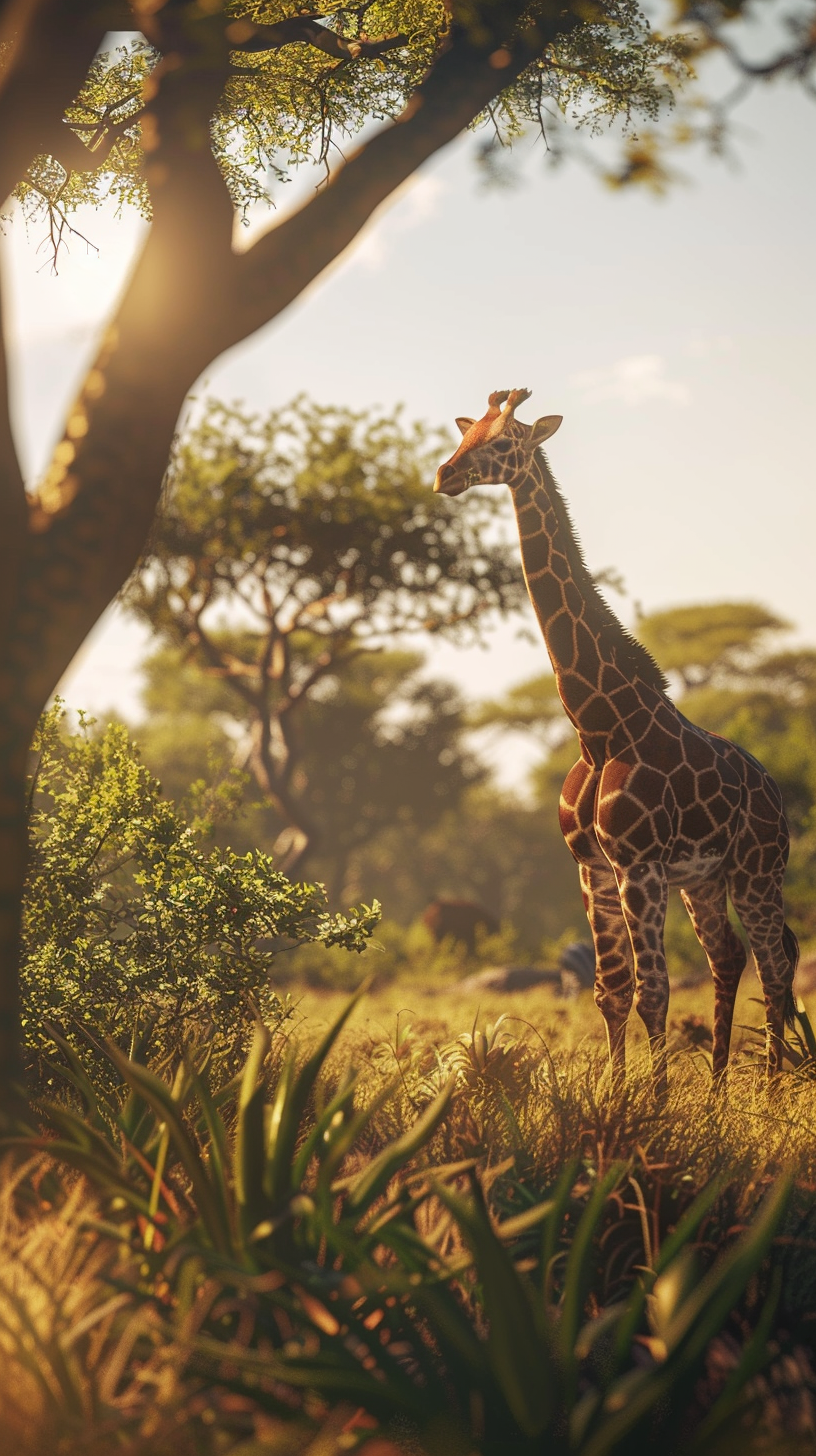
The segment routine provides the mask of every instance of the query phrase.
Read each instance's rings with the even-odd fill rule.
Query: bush
[[[274,1018],[286,1009],[270,985],[271,968],[280,949],[307,943],[361,952],[379,918],[379,906],[362,906],[342,914],[330,914],[322,885],[293,883],[275,869],[271,856],[255,850],[244,855],[206,845],[218,804],[212,802],[188,822],[144,766],[124,726],[112,723],[98,736],[83,718],[78,733],[66,734],[64,711],[59,703],[42,717],[35,743],[30,795],[31,860],[24,914],[24,1026],[29,1045],[36,1050],[46,1044],[45,1022],[54,1021],[71,1037],[77,1024],[115,1037],[139,1021],[156,1020],[175,1045],[191,1018],[228,1031],[260,1010]],[[235,786],[227,782],[220,794],[234,796]]]

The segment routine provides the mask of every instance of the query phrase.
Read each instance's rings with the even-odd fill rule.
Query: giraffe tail
[[[783,947],[790,966],[790,984],[787,992],[785,1006],[785,1023],[790,1029],[794,1025],[796,1010],[796,1004],[792,984],[799,959],[799,945],[797,937],[790,927],[785,923],[783,927],[782,937]]]

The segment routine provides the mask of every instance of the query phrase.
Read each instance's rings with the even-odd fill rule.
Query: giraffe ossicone
[[[555,674],[561,702],[578,735],[581,755],[563,783],[559,825],[577,864],[596,955],[595,999],[606,1023],[614,1084],[621,1085],[625,1074],[625,1029],[633,1001],[649,1033],[655,1090],[662,1096],[666,1087],[666,1021],[669,991],[663,936],[669,886],[678,886],[713,975],[715,993],[713,1071],[719,1077],[727,1065],[735,998],[747,955],[727,916],[729,897],[749,939],[764,996],[769,1073],[781,1068],[785,1024],[793,1015],[792,983],[798,957],[797,939],[784,919],[782,886],[790,838],[778,786],[760,763],[740,747],[689,722],[669,698],[667,681],[653,658],[611,611],[588,571],[563,498],[539,446],[560,427],[561,415],[544,416],[527,426],[515,418],[515,409],[531,394],[527,389],[491,393],[484,416],[456,420],[463,437],[456,452],[438,468],[433,490],[453,497],[478,484],[503,484],[510,488],[517,519],[525,580]]]

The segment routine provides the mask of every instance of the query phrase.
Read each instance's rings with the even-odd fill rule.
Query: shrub
[[[257,851],[241,855],[206,845],[216,805],[187,821],[143,765],[125,727],[113,723],[97,736],[83,718],[78,733],[66,734],[63,708],[58,704],[43,716],[35,742],[30,795],[31,859],[24,914],[24,1027],[30,1047],[41,1050],[46,1040],[45,1022],[54,1020],[72,1037],[78,1024],[115,1037],[138,1021],[156,1020],[175,1045],[191,1018],[225,1031],[251,1018],[255,1003],[267,1016],[280,1016],[286,1008],[268,983],[273,962],[281,949],[306,943],[361,952],[378,920],[379,906],[362,906],[342,914],[331,914],[322,885],[293,883],[275,869],[271,856]]]

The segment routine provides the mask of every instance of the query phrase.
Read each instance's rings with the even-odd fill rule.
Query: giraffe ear
[[[538,418],[531,428],[531,434],[532,442],[537,446],[553,435],[558,429],[564,417],[558,415],[551,415]]]
[[[474,419],[467,417],[457,417],[455,422],[463,437],[475,422]]]

